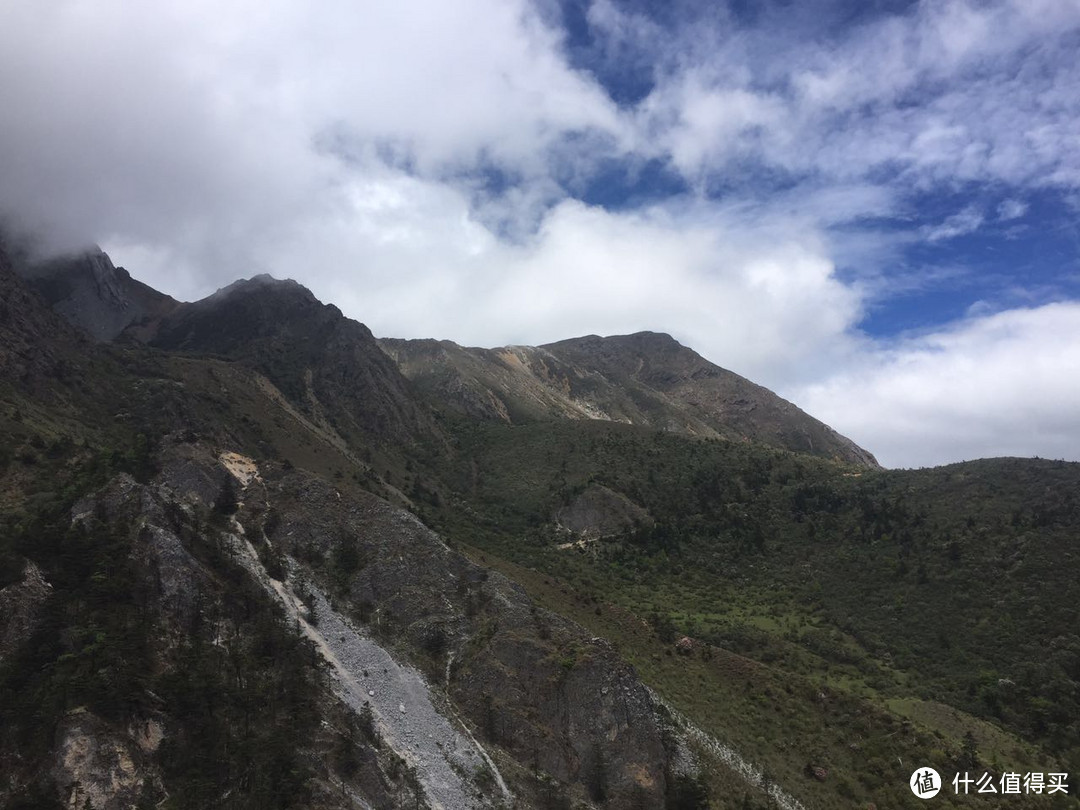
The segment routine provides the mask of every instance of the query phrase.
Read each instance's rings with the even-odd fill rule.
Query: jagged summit
[[[344,316],[336,306],[320,302],[310,290],[293,280],[280,280],[264,274],[235,282],[196,302],[177,306],[146,337],[147,343],[160,349],[226,357],[252,367],[273,382],[287,397],[319,423],[346,433],[356,432],[375,442],[400,441],[403,437],[430,432],[428,421],[407,390],[408,385],[391,360],[381,351],[368,327]]]
[[[164,316],[179,304],[174,299],[133,278],[124,268],[115,266],[108,255],[99,248],[95,247],[80,253],[52,258],[42,262],[24,261],[19,263],[16,269],[53,309],[94,339],[100,341],[111,341],[131,326]]]
[[[27,281],[16,273],[16,261],[12,260],[0,233],[0,372],[6,378],[27,383],[36,378],[53,373],[65,355],[86,338],[54,312],[49,311]]]

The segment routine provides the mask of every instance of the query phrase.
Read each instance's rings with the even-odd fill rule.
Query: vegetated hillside
[[[610,646],[537,606],[514,584],[462,558],[407,512],[362,489],[401,496],[253,370],[219,360],[172,356],[138,346],[108,347],[86,344],[87,363],[100,364],[107,391],[89,390],[43,366],[41,372],[64,397],[45,401],[13,380],[0,391],[0,801],[4,807],[355,807],[497,807],[512,796],[523,807],[568,807],[571,801],[602,801],[613,807],[656,806],[696,788],[695,767],[648,692]],[[11,275],[3,279],[25,311],[15,325],[47,323],[55,316]],[[51,353],[70,352],[62,327],[55,345],[46,331],[37,336]],[[85,396],[98,401],[85,425],[73,416]]]
[[[402,376],[377,345],[367,326],[344,317],[336,307],[322,304],[307,289],[293,281],[279,281],[264,275],[245,281],[239,281],[198,302],[179,306],[159,323],[149,341],[154,347],[187,353],[210,354],[236,360],[266,375],[291,402],[313,419],[357,445],[402,443],[436,429],[424,409],[416,405]]]
[[[906,787],[915,763],[954,771],[1077,771],[1076,465],[1001,459],[927,471],[885,472],[857,453],[844,462],[775,447],[784,420],[753,423],[774,436],[732,441],[706,392],[727,378],[668,338],[644,335],[511,350],[520,362],[446,344],[423,343],[419,363],[446,377],[441,389],[403,363],[407,381],[364,329],[295,284],[253,279],[149,321],[111,345],[81,339],[11,273],[0,250],[5,346],[0,412],[0,780],[11,807],[55,804],[201,806],[410,807],[449,790],[445,806],[498,804],[505,784],[522,807],[783,807],[922,806]],[[1073,796],[1009,797],[1015,806],[1077,806]],[[1001,797],[956,799],[948,788],[937,803],[988,805]],[[409,665],[423,672],[434,690],[418,692]],[[578,418],[602,400],[611,419]],[[413,514],[472,559],[447,548]],[[767,402],[747,412],[787,413]],[[671,707],[657,706],[638,676]]]
[[[396,360],[403,373],[443,407],[474,418],[519,424],[537,420],[598,419],[628,423],[698,436],[755,442],[876,468],[874,456],[772,392],[711,363],[665,334],[642,332],[633,335],[577,338],[539,347],[516,346],[493,349],[464,348],[448,341],[382,339],[379,344]]]
[[[986,460],[930,470],[894,472],[836,465],[793,453],[599,423],[512,426],[461,425],[460,456],[470,462],[441,476],[453,484],[429,519],[448,536],[542,574],[531,581],[536,597],[617,639],[649,683],[723,739],[761,759],[787,785],[801,786],[813,806],[842,806],[855,799],[903,807],[907,780],[914,750],[941,772],[966,769],[1080,771],[1080,639],[1077,635],[1080,464],[1014,459]],[[621,495],[643,515],[617,526],[626,506],[595,516],[596,532],[568,531],[564,513],[583,503],[596,513],[597,490]],[[821,765],[833,774],[824,784],[798,776],[808,761]],[[902,727],[930,734],[926,749],[895,734]],[[681,659],[672,643],[685,633],[697,651]],[[823,704],[846,703],[841,717],[823,718]],[[648,620],[651,630],[644,635],[626,615]]]

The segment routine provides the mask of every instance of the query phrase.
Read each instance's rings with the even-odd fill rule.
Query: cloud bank
[[[444,337],[471,344],[536,343],[581,334],[663,329],[723,366],[768,385],[871,449],[888,465],[917,465],[1006,453],[1080,459],[1080,331],[1074,266],[1044,266],[1037,281],[1001,270],[981,274],[956,247],[998,233],[1039,235],[1037,216],[1050,203],[1064,213],[1080,189],[1079,2],[921,2],[898,14],[858,14],[836,3],[813,15],[765,3],[752,19],[719,5],[688,5],[662,18],[606,0],[580,4],[578,30],[568,23],[567,3],[485,0],[450,5],[426,0],[363,6],[336,0],[313,6],[293,0],[137,4],[123,0],[12,0],[0,10],[0,213],[65,250],[96,241],[138,277],[180,298],[198,298],[238,277],[263,272],[297,279],[383,335]],[[877,313],[920,295],[964,286],[973,299],[942,314],[908,312],[887,330]]]

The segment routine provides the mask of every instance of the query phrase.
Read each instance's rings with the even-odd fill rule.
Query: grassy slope
[[[964,736],[972,733],[980,769],[1077,772],[1079,652],[1075,626],[1077,532],[1080,465],[1002,459],[914,472],[867,472],[749,446],[689,440],[606,423],[460,429],[460,464],[446,463],[440,475],[451,484],[429,517],[449,536],[505,561],[541,601],[616,640],[649,682],[709,730],[739,747],[818,807],[849,806],[856,800],[898,807],[913,799],[904,784],[914,762],[926,761],[951,774],[965,765]],[[659,526],[593,544],[586,552],[557,550],[550,514],[592,481],[624,492],[649,510]],[[715,645],[711,661],[672,657],[656,631],[685,633]],[[833,770],[824,785],[805,778],[801,770],[811,761]]]
[[[917,761],[956,771],[966,732],[974,734],[981,767],[1080,772],[1077,756],[1080,641],[1075,633],[1078,465],[1000,460],[906,473],[869,472],[746,445],[692,440],[608,423],[565,423],[504,428],[455,425],[459,445],[450,456],[436,443],[412,458],[374,458],[383,479],[411,496],[431,524],[509,568],[542,602],[615,640],[648,681],[703,726],[760,762],[814,808],[874,800],[884,807],[909,805],[905,767]],[[258,386],[252,373],[232,363],[165,356],[135,348],[95,355],[87,379],[57,382],[53,399],[28,398],[11,385],[1,387],[0,453],[6,518],[16,523],[26,511],[47,510],[116,468],[137,471],[162,433],[183,425],[206,431],[238,450],[286,459],[340,482],[394,495],[361,459],[364,450],[345,447]],[[584,553],[556,551],[550,515],[591,482],[602,482],[650,510],[658,527],[597,543]],[[711,660],[672,657],[656,631],[684,633],[712,644]],[[830,778],[821,785],[801,773],[809,762],[830,768]],[[716,796],[738,796],[738,784],[721,777]],[[104,466],[88,472],[75,460],[82,457]]]

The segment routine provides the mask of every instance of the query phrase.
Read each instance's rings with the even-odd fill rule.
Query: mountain
[[[643,332],[631,335],[604,337],[592,335],[537,347],[517,346],[491,350],[461,347],[448,341],[382,339],[379,344],[395,359],[403,373],[444,406],[467,416],[512,423],[556,419],[597,419],[627,423],[702,437],[754,442],[870,467],[878,467],[873,455],[768,390],[711,363],[665,334]]]
[[[5,382],[29,382],[31,377],[40,377],[55,369],[62,352],[56,351],[53,346],[66,344],[73,345],[78,342],[76,330],[55,314],[46,310],[33,292],[15,272],[14,264],[0,239],[0,368]]]
[[[52,381],[97,417],[84,425],[13,379],[0,415],[4,510],[0,515],[0,774],[0,804],[12,807],[207,807],[228,793],[235,806],[376,807],[497,807],[513,794],[528,806],[562,805],[571,796],[601,796],[615,805],[655,805],[680,789],[671,764],[687,756],[651,694],[609,645],[533,603],[520,587],[450,549],[411,514],[366,489],[397,492],[289,402],[286,394],[238,363],[125,344],[111,349],[84,340],[85,362],[105,376],[110,393],[61,377]],[[308,328],[332,352],[345,351],[389,375],[364,378],[391,388],[402,378],[367,333],[293,284],[240,283],[160,323],[160,339],[258,361]],[[42,329],[57,317],[10,269],[6,256],[0,269],[6,303],[20,310],[3,324],[22,346],[36,340],[47,356],[71,354],[70,328]],[[99,418],[122,404],[118,428],[101,429]],[[304,437],[304,449],[284,442],[297,434]]]
[[[179,305],[144,331],[144,338],[150,346],[170,351],[216,356],[230,359],[263,373],[294,405],[327,430],[347,439],[380,445],[405,443],[434,434],[435,428],[428,414],[414,402],[407,382],[379,348],[368,327],[345,317],[335,306],[321,304],[310,291],[293,281],[279,281],[264,275],[234,283],[197,302]]]
[[[484,351],[436,341],[382,341],[298,284],[261,277],[238,282],[199,302],[167,304],[132,321],[111,340],[95,340],[77,313],[69,324],[0,243],[0,804],[15,808],[506,808],[829,808],[922,806],[907,785],[915,766],[950,774],[1069,773],[1069,793],[1009,796],[1014,807],[1075,807],[1080,755],[1080,640],[1076,632],[1080,464],[995,458],[930,470],[891,471],[775,395],[700,358],[667,336],[650,333]],[[949,783],[935,801],[946,806],[989,806],[1001,797],[957,796]]]
[[[79,409],[87,409],[86,417],[100,417],[100,407],[107,396],[111,360],[83,329],[51,309],[38,291],[19,274],[22,268],[19,259],[13,256],[0,232],[0,391],[7,402],[31,419],[35,411],[44,408],[53,415],[63,413],[69,418],[78,419]]]
[[[83,253],[37,262],[21,261],[19,271],[52,308],[95,340],[106,341],[114,339],[123,331],[144,321],[161,317],[177,305],[175,300],[132,278],[124,268],[116,268],[107,254],[98,248]]]
[[[666,335],[648,332],[604,338],[589,336],[537,347],[508,347],[494,350],[468,349],[446,341],[375,339],[365,326],[345,317],[335,306],[321,304],[310,291],[293,281],[280,281],[264,275],[233,283],[201,301],[182,304],[133,279],[99,250],[22,266],[21,273],[54,309],[95,340],[111,340],[123,335],[163,349],[224,356],[258,369],[311,416],[334,431],[403,440],[408,435],[434,432],[375,348],[379,346],[396,361],[400,371],[447,407],[469,415],[512,421],[553,418],[596,418],[627,422],[702,436],[754,441],[862,465],[877,466],[871,454],[768,390],[711,363]]]

